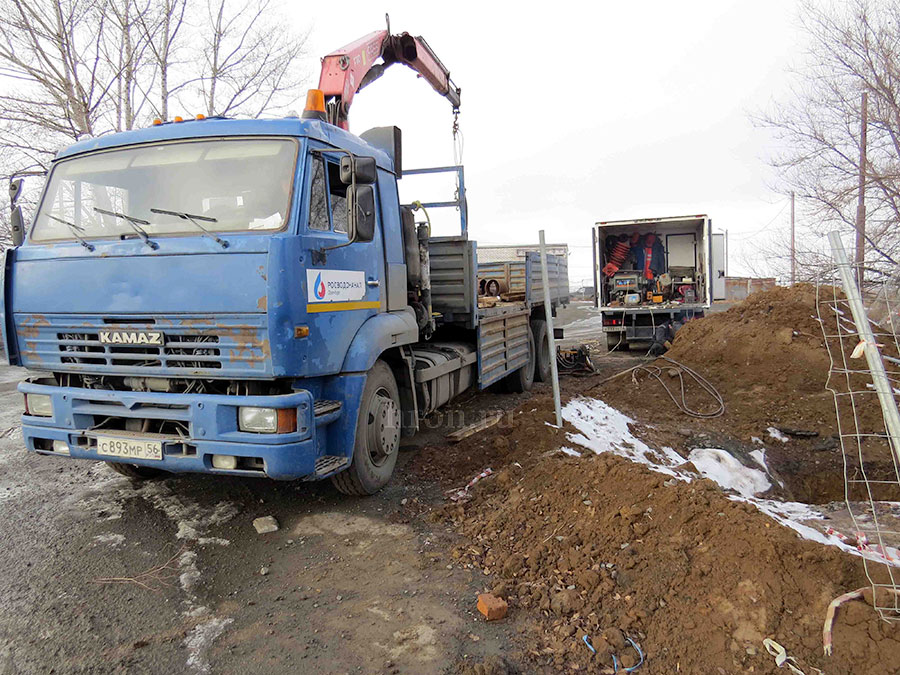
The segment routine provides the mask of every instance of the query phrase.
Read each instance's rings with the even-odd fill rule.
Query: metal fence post
[[[833,255],[860,339],[865,343],[864,352],[871,375],[873,385],[878,397],[883,413],[885,425],[889,435],[889,444],[896,460],[900,465],[900,411],[894,398],[891,384],[886,372],[873,332],[866,313],[857,279],[842,243],[839,232],[833,231],[827,234]]]
[[[542,284],[543,288],[545,316],[547,327],[550,351],[551,371],[556,419],[556,424],[558,428],[562,427],[561,407],[559,385],[556,350],[551,301],[551,297],[544,230],[540,230],[539,235]]]

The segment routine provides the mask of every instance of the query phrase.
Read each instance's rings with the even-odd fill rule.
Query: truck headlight
[[[40,394],[25,394],[25,404],[26,414],[35,416],[52,417],[53,413],[52,400],[50,395]]]
[[[256,407],[240,407],[238,414],[240,431],[259,433],[289,433],[296,430],[296,408],[282,409]]]

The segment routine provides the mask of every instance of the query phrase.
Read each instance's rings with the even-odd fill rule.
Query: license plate
[[[127,439],[110,437],[97,437],[97,452],[101,455],[112,456],[124,458],[148,460],[163,460],[162,442]]]

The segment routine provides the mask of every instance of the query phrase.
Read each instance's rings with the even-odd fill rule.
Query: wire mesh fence
[[[820,275],[817,285],[817,312],[830,362],[829,376],[826,385],[834,400],[839,443],[843,456],[845,501],[853,531],[831,533],[857,546],[863,556],[865,571],[872,588],[872,604],[886,621],[900,621],[900,501],[900,442],[900,415],[897,404],[900,384],[900,270],[867,270],[862,293],[858,283],[860,267],[849,263],[838,236],[830,237],[836,264]]]

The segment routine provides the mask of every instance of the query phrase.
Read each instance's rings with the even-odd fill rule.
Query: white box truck
[[[649,346],[662,335],[673,332],[683,322],[704,316],[713,301],[725,299],[725,234],[712,232],[712,221],[706,214],[696,215],[596,222],[593,233],[595,304],[601,310],[602,326],[610,350]]]

